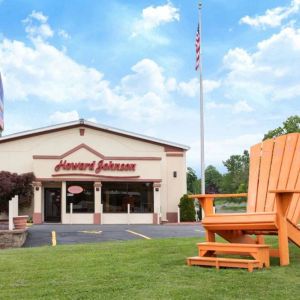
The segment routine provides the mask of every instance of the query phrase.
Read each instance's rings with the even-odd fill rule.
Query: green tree
[[[264,136],[263,140],[264,140],[280,136],[281,135],[287,134],[289,133],[300,132],[300,116],[296,115],[292,116],[290,116],[284,123],[283,121],[283,126],[281,127],[276,128],[267,132]]]
[[[195,221],[195,208],[194,201],[191,199],[189,199],[187,194],[186,194],[181,197],[179,205],[180,211],[180,221]]]
[[[221,189],[222,181],[222,175],[214,166],[210,165],[206,168],[205,173],[205,189],[206,193],[211,194],[219,193]]]
[[[200,181],[197,177],[196,172],[190,167],[188,167],[187,170],[187,192],[191,194],[196,194],[200,192]]]
[[[227,170],[227,171],[223,176],[218,172],[214,166],[208,166],[205,172],[206,174],[206,192],[209,193],[246,193],[248,190],[249,166],[249,152],[245,150],[242,155],[231,155],[226,161],[222,161]],[[296,132],[300,132],[300,116],[295,115],[289,117],[283,124],[282,126],[269,131],[269,132],[264,135],[264,140],[269,138],[273,138],[281,135]],[[244,201],[244,197],[239,199],[235,199],[234,201]],[[223,199],[226,201],[233,201],[230,199]]]
[[[221,191],[224,193],[242,193],[247,192],[248,188],[249,166],[249,153],[246,149],[242,155],[233,155],[227,160],[223,163],[226,168],[228,172],[223,175],[221,186]],[[236,201],[243,201],[243,198],[239,199],[234,200]]]

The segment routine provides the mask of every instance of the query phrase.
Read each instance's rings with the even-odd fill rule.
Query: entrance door
[[[45,188],[44,191],[44,218],[45,222],[61,222],[61,188]]]

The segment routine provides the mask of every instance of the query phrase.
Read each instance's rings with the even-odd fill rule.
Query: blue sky
[[[199,115],[199,86],[198,75],[195,71],[195,33],[197,25],[197,1],[185,0],[160,1],[48,0],[0,0],[0,71],[2,75],[5,94],[5,134],[83,118],[99,123],[180,143],[190,146],[187,163],[199,173],[200,168]],[[239,154],[260,140],[265,132],[279,126],[289,115],[300,114],[300,22],[300,0],[277,1],[273,0],[256,1],[242,0],[203,0],[202,58],[205,93],[205,112],[206,164],[213,164],[223,171],[222,162],[232,154]]]

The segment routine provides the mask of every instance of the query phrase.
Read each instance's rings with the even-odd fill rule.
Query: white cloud
[[[178,85],[178,89],[181,94],[188,97],[195,97],[199,92],[199,80],[196,78],[194,78],[187,82],[180,82]]]
[[[235,136],[235,138],[219,138],[216,140],[208,140],[206,144],[207,162],[213,164],[219,164],[223,161],[227,159],[234,154],[242,154],[244,150],[249,150],[251,146],[255,144],[261,140],[264,134],[258,133],[254,133],[252,134],[246,134],[238,136]]]
[[[51,37],[53,37],[54,33],[54,32],[47,22],[48,18],[49,17],[45,16],[42,12],[31,11],[33,12],[24,20],[23,21],[26,26],[25,25],[25,30],[29,37],[34,40],[45,40]]]
[[[167,39],[161,36],[156,35],[152,34],[153,30],[164,24],[169,23],[180,20],[179,9],[174,6],[171,1],[168,1],[167,4],[159,6],[150,6],[143,9],[142,14],[140,19],[134,23],[133,28],[133,32],[131,36],[132,37],[142,36],[146,38],[154,39],[158,42],[162,43],[166,43]]]
[[[234,113],[247,112],[252,112],[253,110],[253,109],[247,102],[242,100],[243,101],[240,101],[236,102],[233,106],[233,111]]]
[[[42,23],[46,23],[48,20],[48,16],[45,16],[42,12],[32,11],[32,13],[26,18],[25,22],[31,22],[33,18],[34,19],[35,19],[41,22]]]
[[[200,87],[199,79],[198,78],[194,78],[189,81],[185,82],[183,81],[178,83],[178,91],[184,96],[191,97],[191,98],[195,97],[199,95]],[[203,80],[203,89],[205,94],[208,94],[215,90],[221,86],[221,82],[220,81],[210,80]]]
[[[248,54],[247,51],[241,48],[236,48],[234,49],[230,49],[226,55],[224,57],[223,61],[225,66],[229,69],[237,69],[241,71],[251,69],[254,67],[251,55]]]
[[[206,94],[210,93],[215,90],[219,88],[221,85],[221,81],[211,80],[203,80],[203,85],[204,91]]]
[[[28,36],[31,40],[36,41],[46,40],[49,38],[53,37],[55,33],[54,31],[48,23],[48,16],[45,15],[41,12],[33,10],[30,15],[28,15],[26,19],[22,20],[25,26],[25,31],[28,35]],[[63,29],[59,29],[57,32],[57,35],[65,39],[69,39],[70,35]]]
[[[80,118],[78,112],[74,110],[73,111],[65,112],[57,111],[51,115],[50,116],[49,118],[52,123],[61,123],[78,120]]]
[[[242,100],[233,104],[227,103],[217,103],[213,101],[206,104],[206,108],[210,110],[220,109],[225,110],[223,109],[229,110],[233,113],[237,114],[243,112],[251,112],[254,110],[247,102],[247,101]]]
[[[78,63],[68,56],[66,52],[55,47],[44,39],[45,38],[34,38],[31,46],[16,40],[5,39],[0,42],[0,63],[3,73],[3,79],[5,84],[6,100],[11,101],[26,101],[33,98],[37,100],[64,104],[84,101],[86,106],[93,111],[101,111],[109,115],[117,115],[121,118],[137,122],[141,120],[152,123],[161,120],[176,118],[178,109],[173,100],[170,93],[178,93],[176,78],[166,78],[162,67],[152,60],[146,58],[139,61],[131,68],[131,72],[123,77],[118,85],[112,86],[100,71],[94,68],[89,68]],[[63,121],[78,117],[74,114],[58,112],[52,116],[52,120]],[[26,19],[33,18],[47,26],[47,17],[40,13],[34,12]]]
[[[154,7],[152,6],[146,7],[148,8],[143,9],[142,16],[142,20],[143,24],[146,29],[152,29],[162,24],[180,20],[179,9],[175,7],[174,6],[169,0],[166,5]]]
[[[167,78],[166,85],[166,89],[171,92],[174,91],[178,90],[177,89],[177,82],[176,78],[169,78],[168,80]]]
[[[61,37],[65,39],[70,39],[70,36],[65,30],[61,29],[59,30],[58,30],[57,34]]]
[[[102,80],[103,76],[100,72],[92,68],[88,68],[83,65],[78,64],[64,53],[53,46],[42,41],[36,41],[32,47],[27,46],[23,43],[15,40],[4,39],[0,44],[0,64],[2,68],[6,83],[6,98],[10,100],[26,100],[32,97],[38,97],[45,101],[61,102],[85,100],[97,97],[99,90],[105,88],[105,82]]]
[[[97,119],[95,118],[87,118],[87,120],[94,123],[98,123]]]
[[[229,158],[231,155],[238,154],[243,154],[243,150],[250,150],[250,147],[258,142],[262,140],[263,134],[261,133],[254,133],[250,134],[245,134],[232,137],[228,138],[224,138],[219,136],[217,139],[205,139],[205,162],[206,166],[211,165],[217,166],[219,169],[224,168],[222,162]],[[187,153],[188,162],[190,166],[199,166],[200,152],[200,145],[199,140],[194,141],[188,145],[192,147]]]
[[[274,100],[292,99],[300,96],[300,85],[299,81],[300,73],[300,30],[288,27],[283,29],[278,33],[265,40],[258,43],[256,52],[250,53],[243,49],[238,48],[230,50],[224,58],[224,65],[228,72],[223,81],[224,94],[227,98],[234,99],[242,99],[250,103],[257,103],[265,105]]]
[[[127,94],[132,95],[132,94],[141,95],[145,93],[145,91],[150,91],[154,92],[158,94],[164,94],[166,89],[165,84],[165,79],[163,75],[163,70],[157,63],[152,60],[148,59],[143,59],[133,66],[131,69],[134,73],[127,75],[121,79],[121,88],[123,93]]]
[[[4,125],[4,131],[5,135],[8,134],[25,131],[32,129],[31,125],[24,117],[24,116],[18,118],[18,116],[14,113],[5,112],[4,119],[5,124]]]
[[[5,39],[0,44],[0,64],[4,75],[6,97],[7,101],[26,101],[32,99],[35,103],[50,102],[57,106],[56,111],[50,117],[50,122],[57,123],[71,121],[79,118],[79,110],[74,110],[74,107],[83,107],[92,111],[94,116],[103,116],[106,120],[111,118],[113,127],[117,124],[122,128],[143,133],[147,132],[162,138],[193,146],[196,131],[198,127],[199,112],[190,108],[185,108],[181,101],[177,106],[176,101],[184,93],[191,96],[196,95],[199,91],[199,81],[196,77],[185,82],[176,80],[176,78],[167,76],[165,70],[156,62],[148,58],[142,59],[132,66],[131,70],[121,78],[117,84],[111,84],[100,71],[94,68],[89,68],[79,63],[44,39],[35,40],[29,45],[15,40]],[[223,81],[206,80],[203,84],[207,94],[221,87]],[[200,158],[193,148],[190,155],[189,165],[193,164],[193,157]],[[235,68],[237,64],[234,56],[230,67]],[[248,98],[238,97],[248,104]],[[88,118],[93,122],[98,121],[93,118]],[[237,104],[236,110],[241,109]],[[62,109],[68,106],[73,108]],[[241,148],[245,147],[240,143]],[[85,115],[89,114],[85,110]]]
[[[219,109],[230,109],[232,106],[230,104],[222,103],[217,103],[213,101],[211,102],[209,102],[206,104],[206,108],[210,110]]]
[[[265,14],[263,15],[253,17],[247,16],[243,17],[240,21],[241,24],[247,24],[253,27],[260,28],[272,27],[276,27],[281,26],[282,22],[286,19],[290,17],[290,16],[299,12],[300,8],[300,0],[292,0],[289,6],[281,6],[271,9],[266,10]]]

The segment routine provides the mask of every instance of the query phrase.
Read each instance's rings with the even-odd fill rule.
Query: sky
[[[84,118],[90,121],[190,146],[187,156],[187,164],[200,174],[200,145],[199,74],[195,70],[195,37],[198,20],[197,0],[185,0],[129,1],[79,0],[0,0],[0,71],[2,75],[5,98],[5,128],[3,135]],[[290,116],[300,113],[300,0],[268,0],[260,1],[238,0],[203,0],[202,15],[201,58],[203,66],[205,114],[205,155],[206,165],[212,164],[224,172],[223,161],[233,154],[242,154],[243,150],[260,141],[266,132],[279,126]]]

